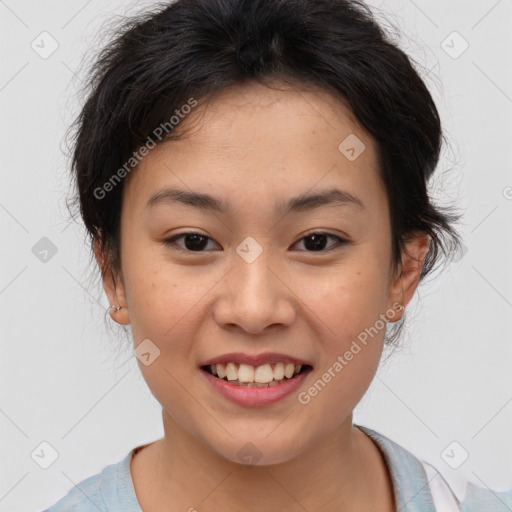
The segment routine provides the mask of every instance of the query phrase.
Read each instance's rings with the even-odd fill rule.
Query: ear
[[[118,312],[112,307],[109,312],[113,320],[122,325],[128,325],[130,322],[122,276],[118,275],[114,276],[106,264],[106,257],[104,253],[101,249],[99,240],[94,240],[94,252],[96,260],[101,270],[103,286],[110,304],[114,306],[123,307]]]
[[[429,246],[429,237],[426,233],[420,232],[416,232],[411,235],[406,242],[401,257],[401,262],[398,269],[392,280],[388,302],[388,309],[398,304],[402,306],[399,313],[391,320],[394,322],[400,319],[404,312],[405,308],[412,298],[420,280],[420,276],[424,260],[427,254]]]

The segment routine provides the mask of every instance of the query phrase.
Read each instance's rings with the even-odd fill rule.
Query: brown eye
[[[180,250],[187,252],[197,252],[195,253],[205,252],[209,242],[213,242],[217,245],[211,238],[199,233],[183,233],[164,240],[164,245],[172,247],[176,247]],[[327,233],[315,232],[304,237],[297,243],[303,243],[306,252],[327,252],[336,247],[336,245],[340,246],[348,243],[348,241],[336,235]],[[332,242],[329,244],[329,239]]]
[[[184,234],[177,235],[171,238],[164,241],[165,245],[170,246],[175,246],[177,245],[179,249],[190,252],[204,252],[205,247],[208,245],[208,241],[214,241],[207,236],[197,233],[182,233]],[[178,240],[183,240],[183,245],[177,243]]]
[[[336,241],[328,247],[327,250],[329,250],[338,243],[338,245],[342,245],[348,242],[344,239],[338,236],[327,233],[311,233],[301,239],[298,243],[303,242],[307,252],[327,252],[326,247],[329,239]]]

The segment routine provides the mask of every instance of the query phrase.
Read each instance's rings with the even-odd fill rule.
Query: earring
[[[121,306],[110,305],[107,311],[111,310],[109,309],[114,309],[116,313],[117,312],[120,311],[120,310],[125,308]]]

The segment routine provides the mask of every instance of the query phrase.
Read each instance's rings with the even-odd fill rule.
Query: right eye
[[[204,235],[197,233],[192,232],[190,233],[183,233],[172,237],[163,241],[164,244],[172,248],[178,245],[178,250],[181,250],[185,252],[205,252],[204,249],[207,245],[209,241],[213,242],[212,239]],[[183,246],[177,243],[178,240],[183,240]]]

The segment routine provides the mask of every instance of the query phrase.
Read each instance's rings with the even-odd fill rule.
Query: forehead
[[[366,201],[372,201],[372,193],[382,193],[377,161],[377,149],[374,140],[357,122],[345,103],[338,98],[324,91],[282,86],[277,90],[255,83],[230,87],[210,97],[205,105],[198,106],[180,122],[187,131],[185,138],[160,144],[151,150],[129,177],[125,192],[127,201],[141,209],[156,191],[166,186],[173,186],[230,198],[230,203],[248,200],[247,194],[280,201],[283,196],[295,196],[318,187],[323,189],[341,186]]]

